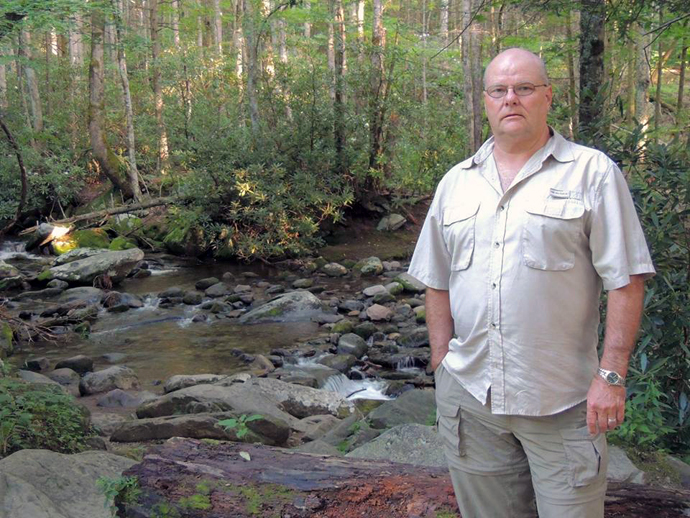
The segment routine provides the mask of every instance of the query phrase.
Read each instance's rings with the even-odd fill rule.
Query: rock
[[[36,300],[42,300],[51,298],[59,295],[64,291],[59,288],[46,288],[46,289],[34,291],[26,291],[18,294],[11,299],[15,301]]]
[[[334,324],[344,319],[343,315],[335,314],[331,314],[323,313],[312,318],[311,321],[321,324]]]
[[[355,356],[348,354],[343,354],[333,355],[329,354],[319,359],[318,363],[344,374],[347,374],[351,368],[355,365],[357,360]]]
[[[14,353],[14,333],[12,327],[6,322],[0,322],[0,360],[1,360],[10,356]]]
[[[18,269],[11,265],[4,262],[5,261],[0,260],[0,292],[17,288],[21,288],[24,281],[24,277]]]
[[[203,294],[199,292],[193,291],[189,291],[184,294],[182,301],[185,305],[189,305],[193,306],[201,304],[203,301]]]
[[[364,339],[358,335],[353,333],[349,333],[339,337],[337,349],[338,354],[347,354],[352,355],[359,359],[367,353],[368,347]]]
[[[45,357],[37,357],[33,358],[29,358],[25,361],[24,366],[25,369],[35,372],[41,372],[46,371],[50,368],[50,364],[49,360]]]
[[[321,269],[327,276],[332,277],[340,277],[348,274],[348,269],[340,264],[334,262],[328,263],[324,265]]]
[[[274,417],[291,425],[296,419],[280,408],[273,398],[256,389],[252,390],[247,388],[246,382],[227,386],[202,384],[182,389],[172,392],[140,406],[136,412],[139,419],[174,415],[207,412],[222,412],[226,411],[238,414],[257,414]]]
[[[207,288],[204,292],[206,296],[213,298],[217,298],[227,296],[230,292],[229,288],[225,283],[219,282]]]
[[[354,300],[348,300],[343,302],[338,305],[338,309],[345,312],[356,311],[360,311],[364,309],[364,305],[362,302]]]
[[[389,320],[392,316],[392,311],[388,308],[379,304],[375,304],[366,309],[366,315],[373,321],[385,321]]]
[[[367,339],[374,334],[377,330],[376,326],[371,322],[364,322],[355,326],[353,332],[357,334],[366,340]]]
[[[263,355],[257,354],[249,365],[249,369],[254,373],[260,374],[264,374],[272,372],[275,370],[274,364],[267,358]]]
[[[299,279],[295,280],[292,284],[292,288],[297,289],[305,289],[309,288],[313,286],[313,280],[309,278],[302,278],[304,279]]]
[[[285,290],[284,286],[280,285],[270,285],[265,291],[265,293],[269,295],[283,293]]]
[[[395,271],[400,269],[402,264],[398,261],[383,261],[382,263],[384,267],[384,271],[387,272]]]
[[[36,372],[25,370],[19,370],[18,374],[21,379],[29,383],[40,384],[49,384],[58,386],[62,386],[61,385],[47,376]]]
[[[238,294],[246,293],[250,293],[252,289],[250,285],[244,284],[237,284],[233,290],[233,293]]]
[[[363,294],[368,297],[373,297],[380,294],[389,294],[388,290],[382,285],[375,285],[367,287],[363,290]],[[358,308],[361,309],[363,308]]]
[[[113,283],[117,283],[124,279],[137,265],[144,257],[144,253],[138,248],[122,251],[111,251],[50,268],[50,275],[54,278],[77,284],[93,284],[96,277],[107,276]]]
[[[246,442],[255,442],[278,446],[286,444],[290,434],[290,428],[286,422],[269,416],[262,416],[258,419],[246,422],[247,434],[238,433],[241,427],[223,427],[217,423],[226,419],[239,418],[243,414],[223,413],[202,413],[190,415],[158,417],[125,422],[111,434],[111,441],[118,442],[136,442],[154,440],[168,439],[172,437],[205,438]]]
[[[74,230],[63,236],[52,240],[51,245],[53,252],[57,255],[61,255],[75,249],[82,248],[108,249],[110,245],[110,240],[105,230],[101,228]]]
[[[211,384],[227,377],[227,375],[211,374],[199,374],[195,375],[174,375],[166,380],[163,387],[164,393],[168,393],[185,388],[201,384]]]
[[[420,347],[429,345],[429,338],[428,331],[426,327],[418,327],[412,331],[401,336],[397,341],[402,347],[411,348]]]
[[[104,506],[104,493],[95,482],[100,478],[117,479],[124,470],[137,463],[133,460],[108,453],[91,451],[72,455],[62,454],[46,450],[22,450],[0,460],[0,518],[110,518],[112,514],[108,506]]]
[[[129,368],[125,366],[114,366],[102,370],[86,374],[81,380],[79,388],[82,395],[88,395],[106,392],[117,388],[125,390],[134,389],[139,389],[139,380],[133,371]]]
[[[36,230],[30,236],[25,246],[26,251],[31,251],[38,247],[44,241],[50,236],[55,228],[55,226],[47,223],[41,223]]]
[[[183,298],[186,292],[181,288],[177,287],[173,287],[165,290],[159,293],[158,296],[161,299],[179,298]]]
[[[296,431],[301,433],[303,442],[317,440],[341,422],[341,420],[330,414],[325,415],[315,415],[306,417],[297,422],[293,427]]]
[[[341,395],[334,392],[290,384],[276,379],[262,378],[256,378],[245,383],[243,387],[250,391],[257,391],[280,405],[280,407],[290,414],[301,419],[309,416],[329,414],[339,418],[346,417],[354,412],[354,405]]]
[[[631,462],[624,451],[617,446],[608,444],[609,463],[607,473],[607,480],[613,482],[629,482],[639,484],[644,484],[645,480],[645,474]]]
[[[221,282],[217,277],[210,277],[206,278],[200,280],[195,283],[195,288],[198,290],[203,291],[212,286]]]
[[[54,279],[49,282],[48,281],[47,287],[50,288],[56,288],[61,290],[65,290],[69,288],[69,283],[62,281],[58,279]]]
[[[415,465],[445,468],[447,464],[442,440],[432,427],[419,424],[404,424],[396,426],[380,435],[376,438],[346,454],[346,457],[369,459],[378,459]]]
[[[404,368],[419,367],[426,367],[430,360],[430,350],[427,348],[407,348],[399,349],[394,352],[390,353],[385,352],[378,348],[372,347],[368,353],[369,361],[375,364],[383,366],[384,368],[396,370]],[[416,375],[406,376],[401,379],[412,379]],[[395,379],[389,377],[386,373],[381,373],[389,379]],[[391,375],[396,373],[387,373]]]
[[[676,471],[679,477],[681,485],[686,489],[690,489],[690,465],[677,458],[670,455],[666,455],[664,459],[673,470]]]
[[[398,275],[394,280],[399,283],[403,286],[404,291],[414,293],[422,293],[426,290],[426,286],[414,277],[407,273],[403,273]]]
[[[381,260],[377,257],[371,257],[362,260],[355,265],[355,270],[360,272],[360,274],[364,277],[380,275],[383,271],[383,266]]]
[[[81,375],[83,375],[89,372],[93,371],[93,366],[94,362],[93,359],[84,355],[79,355],[72,357],[59,361],[56,365],[55,369],[61,369],[65,368],[70,369],[76,372]]]
[[[416,322],[421,324],[426,322],[425,307],[426,306],[418,306],[414,308],[415,318]]]
[[[343,319],[335,324],[332,329],[332,333],[343,334],[352,332],[354,325],[351,320]]]
[[[91,417],[91,424],[99,435],[103,437],[110,437],[112,433],[124,423],[131,420],[133,418],[111,413],[93,413]]]
[[[251,311],[240,317],[239,322],[245,324],[251,324],[273,322],[289,322],[308,321],[313,317],[318,315],[322,312],[321,301],[314,295],[307,291],[296,291],[282,295]]]
[[[367,419],[370,424],[373,428],[380,429],[390,428],[398,425],[411,423],[424,424],[428,424],[428,421],[434,419],[435,405],[435,398],[434,391],[430,390],[413,390],[404,393],[398,399],[386,402],[368,414]]]
[[[381,305],[384,304],[391,302],[395,302],[396,299],[395,296],[387,292],[386,293],[382,293],[376,294],[373,298],[373,303]]]
[[[114,389],[99,398],[97,402],[97,406],[107,408],[137,407],[146,402],[157,398],[157,396],[151,392],[147,391],[136,392],[126,391],[119,389]]]
[[[46,376],[52,380],[62,385],[78,385],[80,380],[80,375],[72,369],[68,368],[57,368]]]
[[[377,226],[377,231],[393,231],[397,230],[403,226],[406,222],[406,218],[399,214],[394,213],[386,216],[382,218],[379,222]]]

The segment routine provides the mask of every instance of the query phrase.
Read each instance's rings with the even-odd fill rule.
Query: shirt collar
[[[548,127],[552,135],[542,150],[544,160],[551,155],[558,161],[563,163],[573,161],[574,157],[571,147],[571,143],[566,140],[563,136],[551,127]],[[464,169],[468,169],[475,165],[483,163],[493,152],[494,142],[493,135],[487,140],[473,156],[460,163],[459,166]]]

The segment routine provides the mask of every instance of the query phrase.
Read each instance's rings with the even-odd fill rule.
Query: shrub
[[[64,453],[71,453],[81,451],[87,438],[91,436],[88,411],[74,402],[74,398],[64,393],[61,387],[49,384],[32,384],[9,378],[0,378],[0,455],[5,456],[22,449],[33,448],[47,449]]]

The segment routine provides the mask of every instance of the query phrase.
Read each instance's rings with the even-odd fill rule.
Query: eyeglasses
[[[490,87],[485,90],[490,97],[498,99],[503,97],[508,94],[508,90],[512,88],[515,94],[522,97],[532,95],[536,89],[536,88],[550,86],[547,84],[536,85],[526,82],[515,85],[511,87],[502,85],[495,85]]]

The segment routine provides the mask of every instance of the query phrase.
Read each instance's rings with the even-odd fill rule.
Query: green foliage
[[[45,384],[29,384],[16,379],[2,378],[0,382],[0,455],[5,456],[21,449],[32,448],[47,449],[64,453],[80,452],[84,447],[85,441],[91,434],[88,424],[88,412],[74,402],[74,398],[64,393],[61,387]]]
[[[96,484],[105,497],[105,502],[104,507],[111,510],[112,516],[116,516],[117,509],[116,502],[131,505],[136,504],[141,496],[142,493],[137,476],[129,476],[127,477],[121,476],[116,478],[101,477],[97,479]]]
[[[236,418],[232,418],[219,421],[217,424],[226,430],[234,430],[237,438],[241,439],[249,433],[248,423],[264,418],[262,415],[256,414],[251,415],[243,414]]]
[[[204,494],[195,494],[188,497],[184,497],[179,500],[179,505],[184,508],[198,510],[207,510],[211,508],[211,504],[209,496]]]

